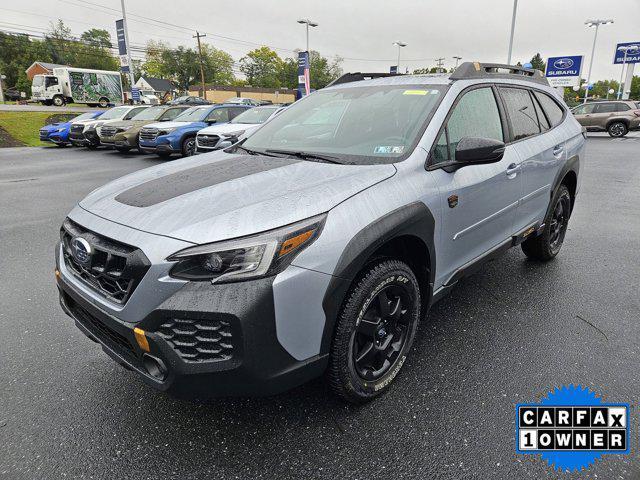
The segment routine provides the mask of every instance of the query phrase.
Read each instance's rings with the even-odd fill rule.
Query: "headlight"
[[[178,262],[170,270],[170,276],[177,278],[196,281],[211,280],[212,282],[233,281],[250,278],[256,278],[276,274],[288,266],[298,253],[311,244],[319,236],[326,218],[326,213],[303,221],[256,235],[188,248],[172,255],[166,260]]]
[[[165,135],[166,135],[174,131],[178,127],[175,127],[171,128],[165,128],[158,131],[158,136]]]
[[[238,137],[244,133],[246,131],[244,130],[239,130],[237,131],[228,133],[224,133],[223,136],[226,137]]]
[[[64,126],[63,128],[59,128],[55,131],[58,133],[64,132],[66,129]]]
[[[132,128],[134,126],[132,125],[128,126],[122,127],[118,127],[117,132],[119,133],[124,132]]]

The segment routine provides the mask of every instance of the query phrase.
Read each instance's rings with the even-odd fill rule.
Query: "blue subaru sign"
[[[617,44],[615,53],[614,58],[614,64],[631,63],[640,63],[640,42],[628,42],[626,43],[621,43]],[[625,60],[625,50],[626,52],[626,63]]]
[[[583,61],[583,56],[564,56],[560,57],[550,57],[547,62],[546,71],[545,75],[549,81],[550,85],[556,87],[561,87],[578,85]]]

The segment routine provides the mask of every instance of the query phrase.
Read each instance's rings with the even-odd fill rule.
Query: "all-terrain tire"
[[[355,280],[347,295],[336,321],[327,374],[329,385],[334,393],[351,403],[364,403],[373,399],[389,389],[390,385],[401,369],[413,342],[419,319],[421,305],[420,290],[417,279],[408,265],[398,260],[386,259],[368,265]],[[358,359],[363,356],[359,351],[358,340],[362,334],[359,330],[372,325],[376,332],[371,338],[380,338],[380,329],[389,329],[384,334],[393,338],[388,343],[396,349],[391,357],[381,350],[376,353],[378,361],[382,357],[384,364],[390,358],[388,367],[376,378],[365,378],[358,364]],[[396,328],[387,322],[374,323],[366,319],[376,318],[376,305],[382,305],[381,299],[395,298],[393,292],[397,292],[399,301],[392,313],[398,311],[402,313],[402,328]],[[395,299],[386,305],[393,308]],[[373,349],[377,342],[370,342]],[[394,346],[394,337],[398,345]]]
[[[540,235],[525,240],[520,246],[527,257],[541,261],[548,261],[553,259],[559,252],[562,246],[567,228],[571,210],[571,197],[568,188],[562,183],[554,196],[551,204],[552,206],[544,220],[545,224],[543,231]]]

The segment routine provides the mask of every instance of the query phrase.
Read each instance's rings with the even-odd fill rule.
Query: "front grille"
[[[140,139],[146,141],[155,141],[155,140],[158,135],[158,129],[156,128],[143,128],[140,132]]]
[[[150,263],[141,250],[136,248],[107,238],[90,231],[67,219],[61,229],[61,236],[65,265],[79,279],[107,299],[120,304],[125,303],[150,267]],[[86,262],[82,263],[77,259],[72,250],[71,242],[74,237],[82,238],[90,244],[93,251]]]
[[[125,337],[103,323],[74,301],[67,295],[65,295],[65,302],[74,317],[102,342],[107,344],[131,356],[135,357],[135,350],[130,341]]]
[[[78,124],[72,124],[71,129],[70,127],[70,132],[74,134],[82,134],[84,129],[84,125]]]
[[[48,131],[43,129],[44,130],[40,130],[39,133],[40,140],[44,140],[48,139]]]
[[[198,135],[197,138],[198,146],[213,148],[218,144],[220,137],[216,135]]]
[[[101,130],[101,136],[107,137],[111,137],[115,135],[117,132],[117,128],[112,126],[103,126]]]
[[[177,318],[173,318],[162,324],[157,331],[160,337],[167,341],[180,357],[189,362],[209,362],[229,360],[233,355],[232,332],[229,322],[224,320]]]

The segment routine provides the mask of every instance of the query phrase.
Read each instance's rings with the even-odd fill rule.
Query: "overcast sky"
[[[297,18],[306,17],[320,24],[310,32],[310,47],[326,56],[340,55],[343,59],[344,71],[385,71],[396,62],[397,49],[391,44],[397,39],[409,44],[402,50],[401,71],[435,65],[435,58],[445,57],[445,66],[452,67],[455,55],[471,60],[506,63],[513,0],[339,0],[200,0],[178,1],[126,0],[131,44],[144,44],[148,39],[163,40],[173,46],[181,45],[196,46],[189,29],[206,32],[205,42],[227,51],[238,61],[248,50],[262,44],[276,49],[282,57],[293,55],[293,50],[305,48],[304,26],[296,23]],[[611,64],[617,42],[640,41],[640,0],[519,0],[513,60],[526,62],[538,51],[544,58],[561,55],[586,55],[583,77],[587,72],[594,31],[583,24],[587,18],[614,18],[615,24],[600,27],[592,79],[619,78],[621,67]],[[115,41],[115,19],[122,17],[116,10],[120,8],[120,0],[22,0],[18,2],[5,2],[0,8],[0,29],[36,32],[46,30],[50,20],[61,18],[76,35],[91,27],[108,29]],[[161,25],[148,19],[159,20],[173,25]]]

